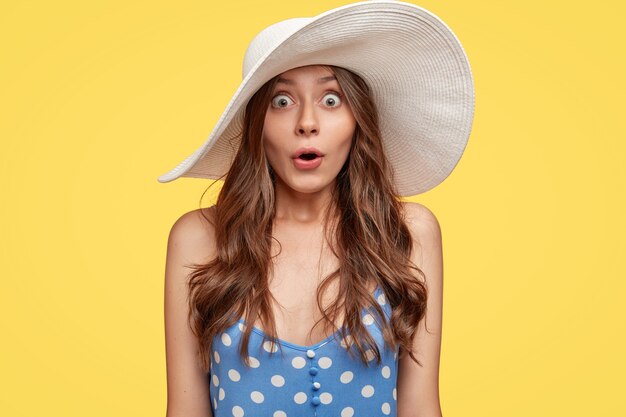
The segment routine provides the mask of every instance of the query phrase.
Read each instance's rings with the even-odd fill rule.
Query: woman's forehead
[[[333,76],[334,80],[334,74],[332,70],[327,66],[319,65],[309,65],[295,68],[285,71],[279,75],[279,78],[289,80],[298,77],[311,77],[315,76],[324,77],[328,77]]]

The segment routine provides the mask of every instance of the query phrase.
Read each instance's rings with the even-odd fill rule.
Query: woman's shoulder
[[[438,259],[442,257],[442,234],[439,222],[433,211],[424,205],[416,202],[403,202],[405,213],[405,221],[415,243],[414,250],[413,259],[418,265],[422,265],[425,259]]]
[[[180,216],[174,223],[170,231],[168,241],[168,245],[177,247],[184,252],[186,258],[196,261],[202,260],[206,260],[207,255],[211,256],[215,250],[215,237],[214,226],[215,206],[198,209],[187,212]]]
[[[405,219],[411,231],[421,236],[425,234],[429,234],[431,235],[440,232],[440,225],[438,219],[431,209],[420,203],[408,201],[404,201],[402,204],[406,215]]]

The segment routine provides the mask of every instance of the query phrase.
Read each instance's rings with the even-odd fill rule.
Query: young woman
[[[226,178],[215,206],[186,213],[175,222],[169,236],[165,277],[165,319],[168,399],[167,416],[259,417],[332,416],[441,416],[438,381],[441,339],[443,270],[441,232],[435,215],[424,205],[400,201],[398,197],[422,193],[443,181],[457,164],[468,140],[473,116],[474,93],[471,73],[463,49],[451,30],[433,14],[412,4],[395,1],[371,1],[349,4],[311,18],[290,19],[270,26],[253,38],[244,58],[244,80],[207,141],[197,151],[158,181],[165,182],[181,177]]]

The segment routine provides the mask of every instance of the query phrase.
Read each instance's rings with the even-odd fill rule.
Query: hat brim
[[[277,42],[250,70],[231,99],[206,141],[192,154],[168,172],[158,177],[158,182],[168,182],[180,177],[219,179],[226,175],[239,144],[246,103],[263,84],[276,75],[290,69],[308,65],[334,65],[353,71],[363,78],[369,85],[379,113],[380,127],[386,154],[391,164],[399,194],[403,196],[420,194],[436,186],[448,177],[462,156],[470,135],[474,113],[474,85],[470,65],[461,43],[449,27],[434,14],[418,6],[398,1],[365,1],[340,7],[311,18],[299,18],[293,31]]]

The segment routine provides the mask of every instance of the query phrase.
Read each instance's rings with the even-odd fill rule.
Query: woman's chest
[[[313,344],[327,337],[334,329],[323,330],[323,324],[314,325],[323,318],[322,310],[328,308],[339,296],[339,279],[332,279],[322,292],[320,286],[321,282],[339,266],[337,261],[332,255],[314,256],[314,251],[307,252],[295,251],[290,248],[284,250],[274,261],[273,269],[269,277],[269,289],[272,296],[271,305],[278,337],[285,340],[301,345]],[[339,327],[343,317],[338,317],[335,324]],[[256,323],[255,327],[263,329],[261,323]],[[320,291],[320,297],[318,305],[318,291]]]
[[[304,231],[295,231],[284,228],[276,231],[275,235],[276,241],[273,249],[272,266],[268,279],[269,289],[273,298],[271,305],[278,338],[300,345],[309,345],[325,339],[336,330],[324,325],[322,311],[338,300],[340,292],[338,275],[329,280],[323,291],[320,287],[321,283],[340,267],[340,263],[327,242],[323,240],[321,233],[308,233]],[[339,328],[343,322],[343,312],[340,312],[335,319],[335,327]],[[258,320],[253,327],[263,330],[262,324]],[[318,291],[320,292],[318,305]]]
[[[230,416],[235,408],[243,415],[273,416],[337,416],[341,415],[396,416],[397,349],[390,349],[384,342],[382,332],[372,320],[367,320],[367,312],[363,310],[363,321],[381,353],[381,363],[377,363],[372,349],[366,349],[367,363],[349,355],[347,349],[354,341],[349,333],[345,338],[337,333],[315,344],[299,345],[279,340],[282,349],[266,340],[263,333],[253,328],[249,338],[248,351],[250,366],[245,365],[240,359],[239,344],[246,326],[241,320],[214,338],[211,366],[211,396],[215,417]],[[382,290],[379,286],[373,294],[389,319],[391,309]]]
[[[325,339],[341,327],[344,321],[343,309],[339,309],[334,318],[334,328],[325,321],[322,311],[327,310],[334,303],[342,303],[339,275],[335,273],[340,266],[336,248],[332,248],[335,238],[318,226],[305,227],[279,221],[274,226],[271,253],[271,267],[268,273],[268,288],[271,294],[270,305],[273,315],[278,338],[299,345],[311,345]],[[258,320],[252,325],[261,331],[265,331],[261,322]],[[368,290],[370,294],[374,292],[377,283],[371,281]]]

